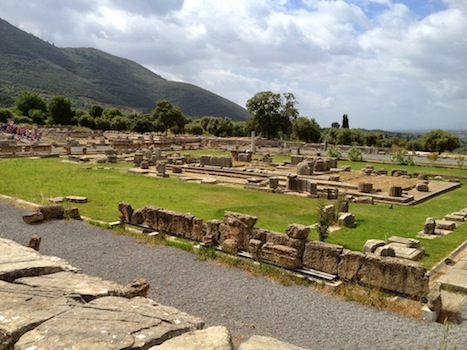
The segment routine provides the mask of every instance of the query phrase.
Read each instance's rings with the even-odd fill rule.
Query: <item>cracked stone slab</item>
[[[112,350],[145,349],[162,343],[167,340],[184,333],[200,329],[204,326],[204,322],[200,319],[170,307],[163,306],[147,298],[138,297],[131,299],[111,296],[96,299],[86,304],[74,308],[53,318],[22,336],[15,345],[15,350],[40,349],[57,350],[67,348],[72,348],[76,350]]]
[[[42,290],[42,289],[0,281],[0,349],[12,349],[13,344],[24,334],[44,322],[70,309],[78,303],[65,297],[61,291]]]
[[[77,271],[77,269],[64,260],[57,257],[47,256],[43,256],[33,249],[21,245],[11,240],[0,238],[0,280],[8,281],[10,282],[16,279],[23,277],[35,276],[48,274],[63,271]]]
[[[226,327],[222,326],[218,326],[216,327],[210,327],[206,329],[190,332],[168,340],[162,344],[150,348],[149,350],[234,350],[230,333]]]
[[[13,282],[16,283],[26,285],[31,287],[40,288],[44,290],[60,290],[69,295],[79,295],[84,301],[88,302],[99,297],[110,296],[124,296],[123,286],[111,281],[110,281],[80,273],[70,272],[59,272],[57,273],[34,277],[25,277],[17,279]]]

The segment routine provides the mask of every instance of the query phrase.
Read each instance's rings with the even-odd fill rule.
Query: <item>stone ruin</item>
[[[121,224],[143,225],[149,229],[164,234],[169,234],[203,243],[206,246],[220,246],[224,252],[235,255],[240,252],[245,252],[255,259],[270,262],[289,269],[305,268],[322,272],[344,281],[350,281],[418,299],[425,297],[429,291],[426,267],[416,262],[387,255],[350,251],[341,246],[323,242],[308,240],[310,227],[293,223],[287,227],[285,234],[262,229],[254,228],[258,218],[250,215],[230,212],[225,212],[223,220],[210,220],[205,223],[201,219],[189,214],[184,214],[155,207],[147,207],[135,210],[127,203],[119,203],[120,216]]]

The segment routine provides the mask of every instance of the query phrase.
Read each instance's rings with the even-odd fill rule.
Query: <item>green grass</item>
[[[108,222],[117,220],[119,213],[117,208],[119,202],[129,202],[135,209],[150,205],[185,213],[190,213],[206,220],[223,218],[224,211],[233,211],[257,216],[259,220],[256,227],[268,229],[273,231],[284,232],[288,224],[295,223],[309,225],[317,222],[317,207],[318,201],[307,198],[259,192],[219,186],[194,184],[181,181],[175,178],[156,178],[127,173],[128,165],[116,164],[107,169],[99,169],[85,170],[83,165],[62,162],[58,159],[0,159],[0,175],[3,180],[0,184],[0,193],[39,203],[47,203],[48,198],[59,196],[74,195],[88,197],[89,204],[77,204],[82,215]],[[360,251],[367,239],[386,239],[393,235],[416,238],[416,234],[423,229],[426,217],[441,219],[444,215],[467,207],[467,190],[465,179],[462,187],[419,205],[405,207],[394,205],[392,210],[388,205],[363,205],[351,204],[350,210],[357,218],[357,228],[339,230],[329,235],[328,242],[340,244],[349,249]],[[467,238],[467,224],[464,224],[450,235],[432,240],[421,240],[421,244],[428,254],[422,261],[427,267],[431,267],[447,255]],[[466,171],[447,168],[453,176],[462,176]],[[314,230],[310,235],[310,239],[319,239],[317,234]],[[417,168],[429,173],[430,168]],[[356,164],[352,163],[354,169],[359,169]],[[203,150],[203,154],[212,153]],[[395,166],[387,165],[390,169]]]

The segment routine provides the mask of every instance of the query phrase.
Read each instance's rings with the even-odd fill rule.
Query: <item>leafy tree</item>
[[[196,120],[191,120],[185,127],[185,131],[190,134],[195,135],[202,135],[204,131],[204,130],[200,122]]]
[[[97,117],[101,117],[103,113],[104,109],[101,106],[97,105],[93,105],[89,110],[89,114],[90,116],[95,118]]]
[[[422,140],[423,148],[428,151],[432,152],[436,152],[440,153],[446,151],[452,151],[460,147],[461,143],[459,137],[456,136],[446,131],[440,129],[436,129],[430,131],[423,136]]]
[[[247,123],[243,121],[236,121],[234,122],[233,123],[233,131],[232,136],[239,137],[243,137],[248,136],[248,132],[246,126]]]
[[[331,124],[331,128],[334,128],[339,129],[340,128],[340,124],[338,122],[334,122]]]
[[[23,116],[29,116],[29,110],[34,109],[43,111],[44,113],[48,110],[45,102],[43,98],[36,92],[25,91],[20,93],[15,101],[14,106],[21,112]]]
[[[78,119],[78,125],[82,126],[83,127],[87,127],[93,129],[97,128],[96,127],[95,119],[90,115],[88,114],[82,114]]]
[[[12,118],[13,116],[13,114],[11,110],[7,108],[0,108],[0,122],[6,123],[8,118]]]
[[[290,135],[292,130],[292,121],[298,117],[298,110],[295,108],[296,100],[292,93],[276,94],[269,91],[256,93],[252,98],[248,100],[246,106],[248,111],[252,114],[251,122],[250,126],[264,137],[269,139],[277,137],[281,131],[283,135]]]
[[[148,115],[139,115],[135,114],[135,115],[130,116],[130,129],[133,131],[141,133],[147,132],[151,132],[155,131],[155,124],[153,119]]]
[[[44,111],[37,109],[30,109],[28,113],[30,118],[31,118],[33,123],[41,125],[44,125],[46,121],[46,114]]]
[[[50,120],[52,124],[66,125],[70,125],[72,123],[73,113],[70,100],[62,96],[54,96],[48,105],[49,114],[50,116]]]
[[[181,111],[178,107],[172,105],[169,101],[165,100],[160,100],[156,102],[156,107],[153,111],[152,114],[163,127],[163,130],[167,136],[168,130],[176,126],[179,128],[183,125],[184,127],[186,120]]]
[[[107,108],[102,112],[101,116],[104,117],[108,118],[110,120],[117,116],[121,116],[123,115],[121,111],[119,109],[115,108]]]
[[[115,130],[124,131],[128,130],[130,128],[130,124],[129,119],[121,115],[118,115],[111,119],[110,126],[110,128]]]
[[[349,128],[349,123],[348,116],[349,115],[345,114],[343,116],[342,124],[342,128],[350,129]]]
[[[400,149],[391,155],[391,159],[401,165],[408,165],[412,166],[415,165],[413,158],[405,149]]]
[[[309,119],[305,117],[299,117],[292,122],[293,135],[301,141],[309,143],[314,142],[318,142],[320,138],[321,134],[320,128],[318,123],[313,119]]]

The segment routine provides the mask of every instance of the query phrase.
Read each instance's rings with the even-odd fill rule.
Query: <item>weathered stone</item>
[[[401,197],[402,195],[402,187],[400,186],[391,186],[389,192],[389,196],[397,197]]]
[[[367,193],[371,193],[373,189],[373,187],[372,183],[368,183],[362,182],[358,184],[358,191],[360,192]]]
[[[441,220],[437,220],[436,223],[436,229],[452,231],[456,228],[456,223],[451,221]]]
[[[419,298],[425,297],[428,292],[428,279],[426,276],[426,268],[421,264],[411,261],[397,258],[387,257],[379,257],[372,255],[366,255],[362,265],[357,274],[357,278],[360,283],[380,289],[396,292],[401,294]]]
[[[402,237],[396,236],[392,236],[388,239],[388,243],[396,243],[404,246],[408,248],[418,248],[420,247],[420,243],[419,241],[415,239]]]
[[[166,175],[166,168],[165,163],[157,163],[156,166],[156,170],[157,176],[165,177]]]
[[[61,205],[52,205],[50,206],[41,206],[37,209],[44,215],[44,220],[63,219],[64,217],[64,207]]]
[[[141,152],[136,152],[134,155],[133,161],[135,166],[140,166],[140,165],[144,158],[144,154]]]
[[[131,224],[140,225],[144,223],[144,220],[143,209],[138,209],[133,211],[130,221]]]
[[[405,175],[407,175],[407,170],[401,169],[392,169],[391,172],[391,176],[397,177]]]
[[[87,197],[79,196],[67,196],[65,197],[66,201],[74,203],[81,203],[81,204],[89,202]]]
[[[328,181],[335,182],[340,182],[340,176],[338,175],[330,175],[328,179]]]
[[[99,278],[80,273],[72,272],[59,272],[40,276],[30,277],[25,277],[17,279],[13,282],[23,285],[25,285],[38,290],[49,291],[58,291],[66,295],[79,296],[83,301],[88,302],[99,297],[110,296],[124,296],[123,288],[119,284]]]
[[[343,247],[338,245],[317,241],[308,241],[305,245],[305,250],[303,256],[303,265],[309,268],[331,274],[337,275],[338,271],[338,265],[340,261],[340,256],[343,251]]]
[[[65,217],[70,219],[81,220],[81,216],[77,207],[73,207],[71,208],[65,209],[64,217],[65,215]]]
[[[380,169],[375,170],[376,175],[385,176],[389,173],[388,172],[387,169],[383,168],[378,168]]]
[[[276,177],[273,177],[269,178],[269,187],[272,189],[277,189],[279,185],[279,179]]]
[[[66,312],[59,314],[22,336],[15,345],[15,349],[20,350],[35,348],[54,350],[69,348],[102,350],[111,349],[141,349],[160,344],[171,338],[187,332],[202,328],[204,323],[201,319],[190,316],[172,308],[162,306],[149,299],[138,297],[130,299],[115,297],[102,297],[82,306],[76,307]]]
[[[362,196],[361,196],[354,199],[354,202],[360,204],[367,204],[372,205],[374,204],[374,200],[372,197]]]
[[[377,247],[374,253],[375,255],[385,257],[395,257],[396,255],[394,248],[391,247],[387,245],[383,246]]]
[[[141,212],[143,217],[143,222],[148,226],[153,229],[153,230],[158,231],[158,210],[161,208],[150,206],[148,206],[143,208]]]
[[[431,235],[435,233],[436,223],[436,222],[434,219],[430,217],[431,218],[427,218],[424,225],[424,231],[423,229],[424,234]]]
[[[176,174],[180,174],[184,171],[182,171],[182,167],[180,166],[173,166],[172,169],[172,173]]]
[[[49,202],[56,204],[63,203],[65,201],[65,197],[60,196],[58,197],[49,198]]]
[[[289,238],[300,239],[298,240],[303,240],[307,239],[311,229],[309,228],[311,227],[307,226],[299,224],[289,224],[286,229],[286,233]]]
[[[299,191],[299,182],[297,176],[298,175],[287,175],[287,182],[286,186],[288,190],[293,191]]]
[[[367,240],[363,248],[363,253],[374,253],[378,247],[381,247],[385,245],[386,244],[383,240],[379,240],[371,239],[369,240]]]
[[[262,246],[260,251],[260,255],[261,259],[268,260],[273,262],[283,267],[288,268],[296,268],[301,267],[301,260],[298,254],[297,249],[293,248],[283,245],[275,245],[271,243],[267,243]]]
[[[358,252],[344,249],[340,257],[340,261],[338,267],[338,277],[343,280],[358,282],[358,273],[365,259],[365,254]]]
[[[350,172],[351,170],[351,166],[349,165],[344,165],[346,166],[342,166],[341,169],[343,172]]]
[[[461,215],[454,213],[453,213],[445,216],[444,219],[446,221],[463,222],[465,221],[465,215]]]
[[[353,214],[349,213],[343,213],[339,216],[338,221],[338,226],[343,227],[354,227],[355,225],[355,217]]]
[[[304,157],[300,155],[292,155],[291,158],[291,165],[295,166],[297,165],[304,160]]]
[[[149,162],[147,160],[143,160],[142,162],[141,160],[140,167],[142,169],[149,169]]]
[[[133,214],[133,210],[131,205],[127,203],[121,202],[120,202],[118,206],[118,209],[122,215],[123,220],[126,222],[130,222]]]
[[[234,350],[230,333],[226,327],[222,326],[218,326],[216,327],[210,327],[206,329],[189,332],[168,340],[163,343],[163,344],[152,347],[148,350]]]
[[[429,178],[427,174],[419,174],[417,177],[417,179],[427,181],[429,180]]]
[[[227,239],[231,239],[235,240],[238,244],[238,248],[243,250],[247,250],[249,242],[251,238],[252,230],[257,221],[257,217],[249,215],[239,213],[229,212],[225,212],[223,221],[227,232]]]
[[[122,292],[122,296],[127,297],[125,298],[143,297],[147,297],[147,296],[149,289],[149,282],[144,278],[137,278],[132,281],[123,287]]]
[[[349,211],[349,207],[350,201],[346,198],[341,197],[338,202],[337,205],[337,211],[341,213],[346,213]]]
[[[5,239],[0,238],[0,267],[0,280],[11,281],[23,277],[43,275],[63,271],[75,271],[76,269],[60,258],[55,257],[43,256],[33,249],[23,246],[15,242]]]
[[[420,183],[416,184],[416,190],[420,192],[429,192],[429,186],[427,184],[423,183]]]
[[[237,241],[233,239],[227,239],[223,241],[221,245],[222,249],[222,251],[228,254],[233,255],[237,255],[239,246]]]
[[[304,175],[308,176],[309,175],[313,175],[314,169],[314,161],[304,160],[297,164],[297,175]]]
[[[270,337],[262,336],[252,336],[247,341],[243,343],[239,346],[238,350],[263,350],[261,349],[268,350],[305,350],[305,349],[283,342]]]
[[[253,259],[259,259],[260,255],[260,250],[263,244],[264,243],[260,240],[256,239],[250,239],[249,244],[248,252],[252,255]]]
[[[441,283],[435,283],[430,289],[428,294],[427,295],[426,299],[427,299],[426,305],[429,309],[429,310],[433,312],[437,315],[436,316],[434,321],[436,321],[440,313],[442,308],[441,287]]]
[[[32,330],[38,325],[50,319],[56,315],[71,309],[77,303],[65,297],[61,291],[44,290],[27,286],[0,281],[0,349],[19,349],[14,345],[22,335]]]
[[[22,220],[27,224],[32,224],[39,223],[44,221],[44,216],[42,212],[37,211],[32,213],[23,215]]]
[[[208,220],[206,223],[206,236],[211,236],[214,242],[214,244],[220,243],[220,225],[224,222],[221,220]]]
[[[36,235],[33,235],[27,245],[28,248],[31,248],[35,250],[35,251],[39,251],[41,241],[41,237]]]

